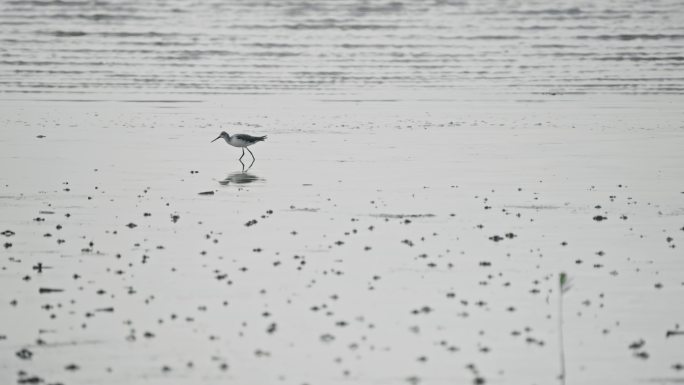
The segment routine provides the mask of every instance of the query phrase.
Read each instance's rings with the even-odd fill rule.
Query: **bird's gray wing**
[[[237,139],[242,140],[248,142],[255,142],[262,141],[266,138],[265,136],[259,137],[257,137],[245,134],[236,134],[233,136]]]

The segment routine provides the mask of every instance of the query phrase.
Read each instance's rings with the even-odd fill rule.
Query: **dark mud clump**
[[[55,288],[47,288],[43,287],[39,288],[39,294],[45,294],[62,292],[64,291],[63,289]]]
[[[16,356],[24,360],[29,360],[32,358],[33,354],[31,351],[25,348],[24,348],[16,352]]]

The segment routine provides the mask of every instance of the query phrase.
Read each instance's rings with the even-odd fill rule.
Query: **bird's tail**
[[[265,134],[264,136],[259,137],[258,136],[257,141],[264,141],[267,137]]]

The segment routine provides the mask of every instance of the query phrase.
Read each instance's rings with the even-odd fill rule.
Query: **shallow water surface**
[[[384,1],[198,1],[179,0],[152,2],[118,1],[40,1],[5,1],[0,4],[0,90],[17,94],[29,93],[122,94],[170,93],[188,95],[227,94],[358,94],[372,91],[386,95],[421,92],[442,97],[485,92],[499,94],[580,94],[584,93],[635,94],[681,94],[684,90],[684,7],[679,1],[592,1],[570,2],[526,1],[430,1],[408,2]]]

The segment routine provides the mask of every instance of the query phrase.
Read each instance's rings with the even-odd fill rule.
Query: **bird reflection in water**
[[[247,184],[264,180],[253,174],[249,173],[251,166],[246,169],[244,164],[241,160],[240,162],[242,165],[242,171],[229,174],[226,178],[218,182],[222,185],[237,184]]]

